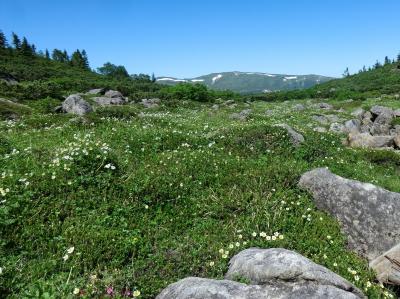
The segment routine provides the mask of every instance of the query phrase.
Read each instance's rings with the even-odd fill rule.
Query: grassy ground
[[[316,209],[309,195],[297,188],[300,174],[317,167],[328,167],[336,174],[376,184],[400,193],[400,155],[392,152],[346,149],[341,143],[341,136],[313,131],[317,123],[310,117],[315,114],[336,114],[344,120],[350,118],[350,112],[361,105],[367,107],[377,103],[399,108],[399,100],[388,98],[348,103],[332,103],[336,108],[344,107],[344,112],[323,112],[311,109],[296,112],[291,107],[299,101],[288,103],[269,103],[257,102],[248,107],[244,103],[235,108],[221,108],[215,112],[210,106],[189,102],[178,108],[161,107],[153,110],[143,110],[139,107],[116,107],[98,111],[81,120],[70,116],[49,114],[45,104],[41,106],[34,102],[28,103],[33,109],[19,109],[19,121],[0,121],[0,268],[0,296],[15,298],[49,298],[100,297],[109,294],[116,296],[134,295],[143,298],[152,298],[169,284],[187,276],[223,278],[230,257],[241,250],[251,247],[282,247],[295,250],[350,280],[372,298],[391,297],[390,291],[375,283],[366,261],[345,249],[345,240],[336,221]],[[283,122],[290,124],[305,136],[307,142],[299,148],[293,148],[284,130],[272,125]],[[230,119],[229,114],[249,108],[253,109],[250,119],[244,122]]]

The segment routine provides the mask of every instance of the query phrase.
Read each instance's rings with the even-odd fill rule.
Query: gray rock
[[[236,276],[249,280],[252,285],[261,285],[266,284],[271,281],[289,281],[292,283],[298,283],[304,281],[311,281],[320,285],[329,285],[362,296],[362,293],[353,285],[343,278],[326,268],[313,262],[307,258],[295,252],[281,248],[264,249],[254,248],[250,248],[240,252],[230,260],[228,271],[225,276],[226,279],[234,280]]]
[[[213,104],[215,105],[212,105],[211,109],[215,110],[219,110],[219,105],[217,104]]]
[[[83,99],[80,95],[75,94],[67,97],[65,101],[62,104],[62,110],[67,113],[81,115],[83,115],[92,111],[94,111],[93,110],[90,104]]]
[[[233,113],[230,117],[232,118],[230,119],[240,120],[242,121],[247,120],[250,115],[252,111],[251,109],[245,109],[238,113]]]
[[[301,143],[303,143],[305,139],[304,139],[303,135],[302,135],[294,130],[293,128],[286,124],[278,124],[274,126],[284,128],[287,132],[293,145],[297,147],[301,145]]]
[[[343,232],[347,235],[349,247],[370,261],[370,265],[377,273],[379,279],[383,282],[399,283],[399,267],[396,267],[396,258],[392,260],[386,259],[390,262],[387,267],[382,267],[382,258],[388,253],[395,257],[400,256],[400,249],[398,245],[400,244],[400,193],[391,192],[371,184],[343,178],[332,173],[328,170],[324,168],[319,168],[308,172],[302,175],[299,184],[301,188],[305,189],[311,193],[318,208],[327,212],[337,218],[341,225]]]
[[[393,111],[393,116],[396,117],[400,117],[400,109],[397,109]]]
[[[224,102],[223,105],[225,106],[229,106],[236,103],[235,102],[234,100],[228,100]]]
[[[343,125],[339,123],[335,122],[330,125],[329,131],[336,133],[340,133],[344,131],[344,125]]]
[[[297,111],[301,111],[305,110],[305,106],[301,104],[297,104],[293,106],[293,110]]]
[[[328,124],[333,122],[337,122],[339,120],[338,116],[333,114],[328,114],[330,115],[314,115],[313,114],[312,119],[322,124]]]
[[[142,99],[140,103],[141,104],[146,108],[153,108],[158,107],[161,101],[160,99],[156,98],[153,98],[149,99]]]
[[[368,133],[350,133],[348,137],[348,145],[352,147],[369,148],[379,148],[392,147],[393,145],[393,136],[373,136]]]
[[[400,135],[395,135],[397,136],[394,136],[393,140],[396,147],[399,148],[400,148]]]
[[[392,109],[391,109],[387,107],[376,105],[374,106],[370,109],[370,111],[375,117],[383,113],[387,113],[391,114],[393,113]]]
[[[315,104],[315,107],[322,109],[329,110],[333,108],[333,106],[327,103],[326,103],[322,102],[324,103],[319,103]]]
[[[112,90],[107,90],[109,91],[105,92],[104,96],[106,97],[113,98],[124,98],[121,92]]]
[[[102,97],[96,97],[92,99],[97,103],[97,104],[101,106],[118,105],[122,105],[126,104],[126,103],[125,99],[121,98]]]
[[[370,130],[372,135],[389,135],[390,131],[390,127],[393,119],[393,114],[394,113],[386,111],[382,111],[376,118]]]
[[[347,133],[355,133],[360,132],[360,127],[361,123],[360,120],[356,119],[352,119],[345,122],[344,127],[344,132]]]
[[[355,117],[360,120],[364,119],[363,118],[363,116],[365,112],[365,110],[361,108],[358,108],[352,112],[351,115]]]
[[[160,299],[264,299],[278,298],[282,299],[309,298],[315,299],[336,298],[348,299],[365,298],[363,294],[351,284],[339,276],[327,269],[314,263],[306,258],[294,252],[283,249],[262,249],[252,248],[243,251],[231,259],[229,270],[226,276],[227,280],[216,280],[201,278],[189,277],[170,285],[155,298]],[[243,278],[250,281],[250,285],[233,281],[238,278]]]
[[[201,278],[189,277],[170,285],[159,294],[155,299],[324,299],[328,298],[345,299],[349,299],[366,298],[362,296],[330,286],[320,285],[305,282],[294,285],[284,282],[273,282],[269,284],[260,286],[258,285],[250,285],[228,280],[216,280]]]

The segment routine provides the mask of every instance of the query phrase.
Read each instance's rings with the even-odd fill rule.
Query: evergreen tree
[[[45,51],[45,57],[46,59],[50,59],[50,54],[47,48]]]
[[[89,62],[87,54],[87,52],[83,49],[81,53],[82,54],[83,64],[82,66],[84,66],[82,67],[89,70],[90,68]]]
[[[156,78],[154,73],[152,73],[151,80],[153,83],[156,82]]]
[[[3,49],[7,47],[7,40],[3,32],[0,29],[0,48],[4,48]]]
[[[400,52],[397,57],[397,62],[400,62]]]
[[[74,51],[71,56],[70,63],[71,65],[77,67],[82,68],[83,61],[81,52],[78,50]]]
[[[343,77],[349,77],[350,76],[349,69],[348,67],[347,67],[344,72],[343,75]]]
[[[27,40],[24,36],[20,47],[20,51],[22,55],[27,56],[32,56],[33,52],[32,49]]]
[[[32,54],[36,54],[36,46],[33,44],[31,44],[31,46]]]
[[[21,41],[17,34],[16,35],[13,31],[12,36],[12,44],[13,44],[15,49],[18,50],[22,49],[21,48]]]
[[[62,51],[58,49],[54,49],[52,53],[52,59],[59,62],[65,63],[69,61],[68,55],[66,51]]]
[[[66,50],[64,48],[63,54],[64,62],[69,62],[70,59],[68,54]]]
[[[377,60],[374,66],[374,69],[377,69],[381,67],[382,66],[380,62]]]
[[[385,56],[384,63],[386,65],[391,63],[391,60],[387,57],[389,56]]]

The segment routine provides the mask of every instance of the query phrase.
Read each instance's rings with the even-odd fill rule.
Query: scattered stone
[[[217,104],[213,104],[215,105],[212,105],[211,109],[215,110],[219,110],[219,105]]]
[[[327,103],[318,103],[314,105],[316,106],[314,107],[322,109],[329,110],[333,108],[333,106]]]
[[[304,137],[300,133],[296,132],[293,128],[286,124],[278,124],[275,126],[279,127],[284,128],[287,132],[293,145],[296,147],[300,146],[304,141]]]
[[[153,98],[151,99],[142,99],[140,103],[141,104],[146,108],[153,108],[158,107],[161,101],[159,98]]]
[[[338,116],[333,114],[328,114],[330,115],[314,115],[313,114],[312,119],[322,124],[328,124],[332,122],[337,122],[339,120]]]
[[[223,105],[225,106],[229,106],[236,103],[235,102],[234,100],[228,100],[224,102]]]
[[[390,127],[393,119],[393,112],[384,111],[378,115],[373,123],[373,124],[370,131],[372,135],[389,135],[390,131]]]
[[[93,110],[90,104],[83,99],[80,95],[74,94],[69,96],[68,96],[66,100],[62,103],[62,110],[67,113],[81,115],[83,115],[92,111],[94,111]]]
[[[298,185],[311,193],[318,208],[324,210],[338,219],[344,232],[348,238],[349,247],[370,261],[370,265],[377,273],[378,279],[382,282],[399,284],[400,274],[398,263],[400,255],[400,194],[388,191],[374,185],[353,180],[346,179],[336,175],[324,168],[319,168],[303,174]]]
[[[251,109],[245,109],[238,113],[234,113],[231,115],[231,119],[239,120],[243,121],[247,120],[250,115],[252,111]]]
[[[362,120],[365,112],[365,110],[361,108],[357,108],[356,110],[351,113],[351,115],[355,117],[360,120]]]
[[[293,110],[297,111],[301,111],[305,110],[305,106],[301,104],[297,104],[293,106]]]
[[[92,99],[97,103],[97,104],[101,106],[116,105],[122,105],[126,104],[126,101],[122,98],[101,97],[96,97]]]
[[[108,90],[104,95],[105,97],[112,98],[124,98],[121,92],[112,90]]]
[[[343,132],[345,128],[344,125],[343,125],[339,123],[335,122],[330,125],[329,131],[337,133],[339,133]]]
[[[236,298],[245,299],[261,299],[280,298],[284,299],[297,298],[312,298],[317,299],[328,298],[353,299],[366,297],[356,287],[341,277],[327,269],[294,252],[283,249],[266,249],[250,248],[239,253],[231,259],[229,269],[225,280],[216,280],[201,278],[189,277],[170,285],[158,295],[156,299],[207,299],[211,298],[220,299]],[[233,281],[239,277],[250,280],[250,285]]]
[[[368,133],[350,133],[347,140],[348,144],[350,147],[371,148],[388,148],[393,146],[393,136],[373,136]]]
[[[385,113],[392,114],[393,113],[392,109],[391,109],[387,107],[376,105],[374,106],[370,109],[370,111],[375,117],[383,113]]]
[[[393,140],[396,147],[399,148],[400,148],[400,135],[395,135],[397,136],[394,136]]]
[[[353,120],[346,121],[344,125],[344,132],[349,133],[356,133],[360,132],[360,124],[361,126],[360,120],[356,119],[351,119]]]

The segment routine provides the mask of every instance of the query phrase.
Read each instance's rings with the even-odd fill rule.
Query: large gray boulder
[[[375,105],[370,110],[371,114],[376,117],[383,113],[389,114],[393,114],[393,113],[392,109],[383,106]]]
[[[122,98],[101,97],[96,97],[92,99],[97,103],[97,104],[101,106],[118,105],[122,105],[126,104],[126,101]]]
[[[290,126],[286,124],[278,124],[274,126],[280,127],[286,130],[289,136],[291,143],[296,147],[300,146],[305,140],[303,135],[297,132]]]
[[[393,118],[393,113],[391,112],[384,111],[378,115],[374,121],[372,127],[370,131],[372,135],[389,135],[390,133],[390,129]]]
[[[170,285],[155,298],[160,299],[172,298],[177,299],[267,299],[278,298],[282,299],[313,298],[341,298],[345,299],[366,298],[354,285],[327,269],[314,263],[301,255],[285,249],[265,249],[251,248],[241,252],[231,259],[229,269],[225,280],[217,280],[189,277]],[[240,278],[250,281],[249,285],[233,281]]]
[[[398,263],[400,255],[400,214],[400,194],[388,191],[374,185],[340,177],[323,168],[319,168],[303,174],[298,185],[311,193],[318,208],[322,209],[337,218],[348,240],[349,247],[368,259],[372,268],[377,272],[377,276],[380,281],[399,284],[400,280]]]
[[[83,115],[92,111],[94,111],[93,110],[90,104],[83,99],[80,95],[74,94],[69,96],[68,96],[64,102],[62,104],[62,110],[67,113],[79,115]]]
[[[113,90],[108,90],[104,95],[105,97],[112,98],[123,98],[123,96],[121,92]]]
[[[348,136],[347,142],[350,147],[361,148],[389,148],[393,146],[394,141],[394,137],[392,136],[373,136],[368,133],[350,133]]]

